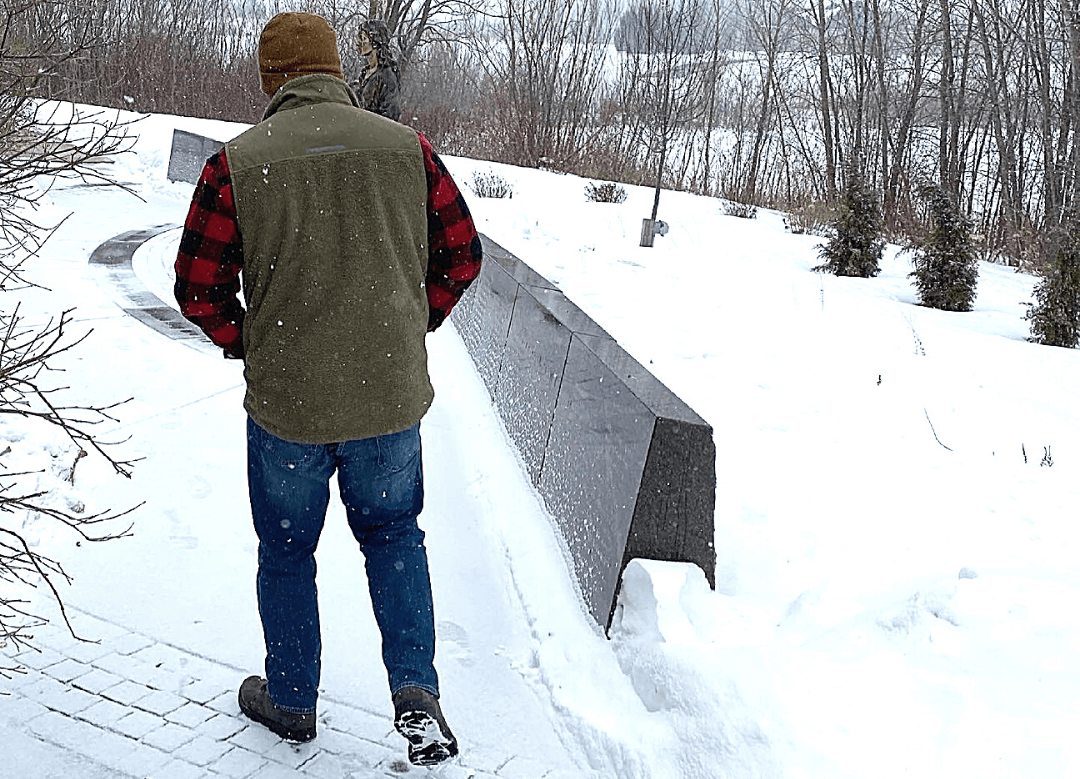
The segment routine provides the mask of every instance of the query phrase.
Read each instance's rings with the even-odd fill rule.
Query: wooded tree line
[[[821,0],[812,1],[804,23],[801,9],[792,3],[789,30],[798,37],[804,30],[814,35],[814,58],[802,58],[805,69],[815,68],[817,79],[804,72],[794,74],[791,101],[815,101],[818,107],[809,147],[824,157],[819,165],[809,158],[806,167],[813,176],[813,196],[835,192],[835,170],[846,159],[863,159],[867,178],[881,194],[886,226],[902,229],[914,218],[917,190],[926,183],[937,183],[971,219],[987,249],[1032,264],[1042,259],[1039,237],[1054,233],[1074,207],[1077,164],[1078,78],[1080,74],[1080,23],[1075,0],[964,0],[903,0],[896,2],[842,0],[830,8]],[[778,119],[776,126],[785,142],[801,133],[791,122],[786,129]],[[750,0],[780,8],[784,0]]]
[[[482,70],[472,99],[454,108],[463,125],[477,120],[494,132],[450,135],[463,154],[480,138],[489,157],[533,165],[542,156],[561,169],[648,184],[660,167],[667,185],[755,204],[791,208],[838,199],[840,171],[853,164],[880,199],[886,232],[897,237],[927,224],[928,206],[918,193],[928,184],[938,185],[972,221],[974,234],[987,256],[1033,266],[1044,261],[1076,206],[1080,104],[1080,13],[1074,0],[633,0],[620,12],[602,0],[500,0],[495,17],[480,18]],[[611,40],[623,52],[588,58]],[[537,65],[526,69],[499,68],[510,59]],[[569,45],[556,43],[566,28],[576,31]],[[558,107],[576,119],[576,127],[559,120]],[[423,94],[412,103],[422,119]],[[472,73],[472,61],[464,54],[462,68]],[[529,143],[523,145],[521,127],[528,128]]]
[[[386,18],[400,52],[406,121],[427,132],[442,150],[526,165],[536,165],[635,183],[652,183],[660,170],[667,185],[762,205],[790,208],[837,199],[841,169],[855,162],[880,199],[886,229],[897,235],[924,218],[917,192],[926,182],[940,185],[972,219],[976,234],[988,253],[1027,263],[1040,261],[1045,238],[1074,209],[1080,114],[1080,16],[1074,0],[477,0],[2,0],[34,7],[21,34],[28,40],[57,35],[82,44],[81,52],[42,85],[46,95],[132,109],[256,121],[264,106],[255,69],[258,29],[278,10],[311,10],[326,16],[338,31],[346,70],[356,69],[355,29],[366,18]]]

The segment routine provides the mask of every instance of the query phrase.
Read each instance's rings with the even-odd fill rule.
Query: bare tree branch
[[[93,29],[94,14],[66,0],[8,0],[0,4],[0,295],[40,286],[29,278],[29,264],[65,220],[45,225],[34,215],[57,182],[116,187],[136,195],[130,187],[115,181],[109,168],[116,156],[131,151],[130,122],[95,111],[45,100],[53,83],[102,51],[105,38]],[[33,632],[48,622],[10,588],[43,589],[55,603],[69,632],[78,639],[58,586],[72,582],[60,562],[37,548],[39,523],[58,525],[76,534],[76,546],[128,537],[133,526],[116,523],[135,509],[85,514],[81,502],[70,503],[69,510],[57,507],[56,482],[41,481],[38,471],[4,472],[0,491],[0,647],[32,648]],[[74,461],[64,477],[73,487],[75,463],[89,451],[99,454],[117,473],[130,478],[133,461],[113,454],[117,442],[100,439],[96,427],[116,420],[112,411],[122,403],[64,402],[69,388],[57,385],[58,363],[91,334],[73,335],[71,309],[37,327],[24,324],[18,303],[0,308],[0,431],[17,417],[37,424],[31,430],[59,429],[72,444]],[[10,454],[14,445],[34,453],[38,440],[32,434],[16,436],[0,456]],[[40,487],[26,489],[23,480],[37,476]],[[0,676],[8,678],[19,669],[2,667]]]

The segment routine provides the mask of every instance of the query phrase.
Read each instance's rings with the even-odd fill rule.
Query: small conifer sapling
[[[877,197],[866,184],[855,165],[848,168],[836,216],[830,223],[831,239],[819,247],[819,257],[824,261],[813,270],[837,275],[868,278],[880,274],[880,261],[885,244],[882,238],[882,219]]]
[[[1025,317],[1030,323],[1030,340],[1040,344],[1071,348],[1080,343],[1080,214],[1072,216],[1052,260],[1044,271],[1042,279],[1034,291],[1036,302],[1030,305]]]
[[[925,185],[918,190],[920,195],[928,204],[933,227],[924,238],[909,245],[908,249],[914,252],[914,269],[909,275],[913,278],[922,305],[947,311],[962,312],[971,310],[976,294],[978,274],[978,257],[971,237],[972,229],[970,221],[941,187],[934,185]]]

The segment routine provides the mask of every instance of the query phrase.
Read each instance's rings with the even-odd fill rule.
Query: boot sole
[[[431,766],[440,764],[457,755],[458,751],[456,740],[446,739],[436,719],[425,712],[411,712],[395,721],[395,728],[409,743],[408,757],[411,763],[418,766]]]

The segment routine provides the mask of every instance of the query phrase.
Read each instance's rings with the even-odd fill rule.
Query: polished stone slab
[[[553,285],[505,249],[484,237],[485,269],[452,315],[510,436],[565,541],[581,591],[592,616],[605,628],[610,625],[623,568],[636,557],[698,564],[715,587],[714,515],[716,482],[713,431],[705,421],[622,348],[616,341]]]
[[[468,291],[469,303],[464,303],[470,311],[469,317],[455,316],[454,323],[464,341],[490,396],[494,398],[512,316],[520,285],[513,277],[496,259],[501,248],[481,235],[486,260],[483,264],[480,276]]]
[[[167,176],[170,181],[179,181],[197,184],[206,160],[215,154],[224,146],[224,142],[174,128]]]

